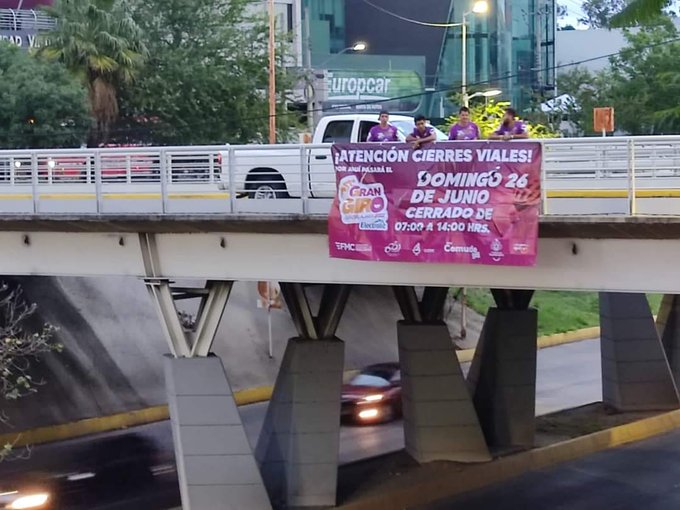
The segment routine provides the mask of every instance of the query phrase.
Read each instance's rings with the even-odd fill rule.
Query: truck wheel
[[[279,176],[270,174],[264,174],[258,176],[250,182],[248,183],[247,188],[249,190],[248,197],[251,199],[277,199],[288,198],[288,194],[286,190],[286,184],[282,181],[278,180]]]

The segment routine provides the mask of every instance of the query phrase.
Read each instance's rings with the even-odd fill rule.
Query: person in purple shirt
[[[488,137],[492,140],[501,140],[524,139],[530,138],[529,137],[528,131],[524,123],[518,120],[516,111],[512,108],[507,108],[500,127]]]
[[[459,109],[459,121],[451,127],[449,134],[449,140],[477,140],[481,138],[479,128],[475,123],[470,121],[470,109],[464,106]]]
[[[427,125],[427,120],[425,116],[420,114],[415,117],[415,127],[411,134],[406,137],[406,141],[412,143],[414,148],[418,148],[422,145],[436,140],[436,133],[433,127]]]
[[[389,113],[384,110],[380,112],[379,119],[379,124],[371,128],[366,142],[395,142],[399,141],[397,128],[389,123]]]

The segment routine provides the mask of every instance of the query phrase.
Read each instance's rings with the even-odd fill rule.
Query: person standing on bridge
[[[522,121],[518,120],[516,111],[512,108],[507,108],[500,126],[496,131],[489,136],[489,140],[502,140],[506,141],[516,139],[525,139],[529,138],[527,127]]]
[[[475,123],[470,120],[470,112],[469,108],[462,106],[459,111],[459,121],[451,127],[449,134],[449,140],[458,140],[462,141],[477,140],[481,139],[479,127]]]
[[[422,145],[436,140],[436,133],[433,127],[427,125],[427,120],[425,116],[420,114],[415,117],[415,127],[412,132],[406,137],[406,141],[413,144],[413,149],[418,149]]]
[[[399,141],[397,128],[389,123],[389,113],[384,110],[380,112],[379,119],[379,124],[371,128],[367,140],[369,142],[397,142]]]

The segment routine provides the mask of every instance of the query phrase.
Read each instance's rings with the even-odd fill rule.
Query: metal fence
[[[293,214],[328,214],[335,191],[335,175],[328,144],[307,145],[272,145],[212,146],[0,151],[0,214],[136,214],[140,213]],[[680,137],[618,137],[540,140],[543,146],[542,170],[543,214],[617,214],[624,215],[647,214],[680,215]]]

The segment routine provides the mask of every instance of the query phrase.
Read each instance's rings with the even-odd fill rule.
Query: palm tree
[[[56,28],[44,36],[43,46],[37,52],[45,58],[61,62],[72,72],[81,79],[87,88],[91,112],[95,122],[87,144],[95,146],[107,140],[111,124],[118,118],[118,97],[119,87],[130,84],[145,61],[147,54],[141,31],[121,1],[113,0],[56,0],[53,6],[45,8],[56,21]]]

